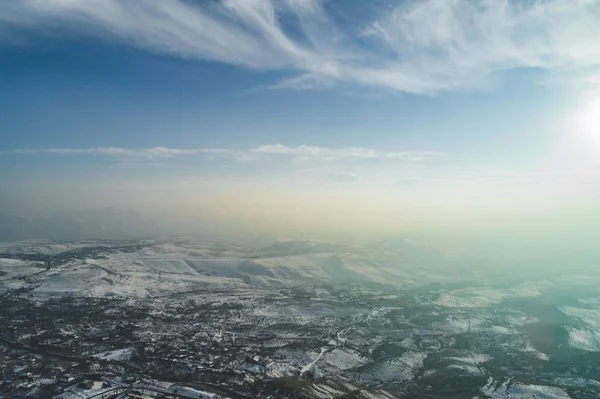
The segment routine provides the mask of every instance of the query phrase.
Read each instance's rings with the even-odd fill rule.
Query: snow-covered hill
[[[278,242],[262,248],[239,248],[207,243],[194,243],[184,240],[147,240],[123,242],[91,241],[70,243],[28,242],[5,244],[1,247],[0,269],[7,277],[0,281],[0,290],[29,287],[32,295],[55,296],[67,295],[88,296],[125,296],[142,297],[197,290],[207,285],[229,287],[282,287],[306,284],[378,284],[411,287],[468,278],[464,275],[453,275],[447,271],[448,261],[425,248],[415,246],[407,256],[406,248],[388,248],[384,251],[377,251],[372,248],[356,247],[309,241],[296,241]]]

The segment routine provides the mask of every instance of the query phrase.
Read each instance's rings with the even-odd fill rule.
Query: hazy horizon
[[[134,210],[161,220],[177,221],[182,232],[203,232],[356,240],[415,235],[511,242],[538,252],[557,247],[566,253],[592,249],[600,223],[600,48],[594,38],[600,35],[600,4],[592,1],[483,2],[427,0],[343,4],[339,1],[275,1],[160,2],[107,0],[102,3],[50,0],[27,0],[19,2],[0,1],[0,158],[0,214],[30,217],[109,207]]]

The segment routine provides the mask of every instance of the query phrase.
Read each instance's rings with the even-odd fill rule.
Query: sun
[[[565,111],[560,117],[556,133],[546,156],[546,166],[552,170],[586,172],[600,170],[600,90],[592,90],[582,95],[573,105],[570,109]]]
[[[600,93],[597,93],[597,95],[591,96],[583,100],[578,108],[574,112],[571,118],[571,133],[579,140],[581,140],[581,145],[588,146],[592,146],[588,150],[600,151]]]

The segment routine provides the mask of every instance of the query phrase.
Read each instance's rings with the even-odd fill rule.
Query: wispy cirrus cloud
[[[322,180],[326,182],[335,183],[354,183],[359,182],[364,179],[356,174],[349,172],[339,172],[337,173],[330,173],[322,176]]]
[[[455,179],[426,178],[422,177],[406,177],[398,180],[396,184],[399,186],[411,186],[420,185],[437,184],[460,185],[472,183],[478,183],[474,181],[461,180]]]
[[[443,153],[431,151],[403,152],[389,152],[381,151],[369,148],[359,147],[334,148],[302,145],[294,147],[290,147],[279,144],[274,145],[265,145],[247,150],[252,153],[267,155],[289,155],[304,158],[319,158],[332,160],[337,159],[395,159],[403,161],[421,161],[443,156]]]
[[[258,160],[273,157],[285,157],[299,159],[318,159],[326,161],[331,161],[348,159],[381,160],[394,160],[402,162],[422,162],[447,155],[439,152],[429,151],[420,151],[412,152],[408,151],[388,152],[362,147],[338,147],[340,148],[301,145],[297,146],[288,146],[280,144],[274,144],[242,149],[212,148],[184,149],[166,147],[136,148],[108,147],[72,148],[13,149],[7,152],[15,154],[94,155],[112,157],[120,159],[140,159],[144,160],[164,158],[203,156],[221,156],[240,161]]]
[[[564,73],[594,70],[600,66],[600,3],[596,0],[533,0],[525,2],[500,0],[454,0],[392,1],[392,6],[377,6],[370,2],[328,1],[326,7],[320,0],[225,0],[210,2],[174,0],[0,0],[0,42],[9,45],[23,43],[23,32],[60,35],[86,33],[156,52],[193,59],[210,60],[253,69],[290,71],[290,79],[273,83],[273,87],[308,89],[346,82],[383,87],[404,92],[427,93],[478,87],[498,72],[519,68],[536,68]],[[349,7],[365,7],[370,12],[346,12]]]
[[[56,148],[34,149],[16,149],[11,152],[18,154],[34,154],[39,153],[70,155],[98,155],[119,157],[128,158],[142,158],[146,159],[159,158],[167,158],[208,154],[208,155],[223,154],[229,154],[231,150],[206,148],[200,149],[181,149],[164,147],[158,146],[158,147],[134,149],[115,147],[70,148]]]

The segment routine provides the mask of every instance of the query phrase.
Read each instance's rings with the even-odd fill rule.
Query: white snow
[[[300,372],[303,374],[311,370],[314,366],[323,356],[326,352],[327,348],[324,347],[320,349],[320,352],[318,356],[311,362],[302,367]]]
[[[575,307],[564,306],[557,308],[562,312],[567,315],[577,319],[581,322],[586,324],[591,327],[595,328],[600,329],[600,308],[584,309]]]
[[[528,298],[540,296],[543,289],[549,286],[548,282],[543,281],[535,283],[523,283],[509,289],[496,289],[485,287],[472,287],[451,291],[440,295],[439,299],[432,303],[446,307],[470,308],[485,307],[500,303],[505,300],[512,298]]]
[[[571,399],[564,389],[556,387],[543,386],[539,385],[529,385],[518,383],[519,382],[511,384],[510,380],[505,381],[499,385],[490,377],[487,384],[480,390],[482,393],[493,399],[521,399],[525,398],[548,399]]]
[[[364,372],[361,376],[361,380],[385,383],[396,381],[404,382],[413,379],[417,370],[423,366],[423,362],[427,355],[421,352],[407,352],[402,357],[378,363],[378,364],[371,366],[369,370]]]
[[[93,355],[95,357],[99,359],[106,360],[114,360],[121,361],[129,359],[131,357],[133,349],[131,348],[125,348],[109,351],[103,352]]]
[[[266,373],[269,377],[276,378],[280,378],[293,375],[297,372],[297,368],[292,365],[287,363],[277,362],[272,362],[267,365],[267,369]]]
[[[194,399],[217,399],[218,397],[216,394],[198,390],[192,388],[179,386],[172,386],[168,388],[168,392]]]
[[[591,330],[583,329],[579,329],[569,326],[565,326],[566,331],[569,333],[568,344],[571,347],[587,351],[598,352],[600,351],[600,332]]]
[[[448,357],[444,358],[447,359],[463,363],[475,365],[481,364],[489,361],[493,359],[490,355],[484,354],[471,354],[461,357]]]
[[[323,355],[322,363],[340,370],[347,370],[358,367],[366,363],[367,359],[363,358],[359,353],[353,350],[349,349],[335,349],[328,352]]]

